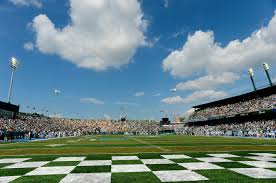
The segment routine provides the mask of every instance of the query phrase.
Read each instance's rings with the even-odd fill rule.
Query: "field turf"
[[[92,180],[100,182],[154,183],[167,182],[190,182],[225,183],[236,182],[269,183],[276,182],[276,139],[270,139],[237,138],[227,137],[203,137],[172,135],[148,136],[140,136],[99,135],[95,136],[86,136],[20,143],[0,143],[0,182],[13,182],[17,183],[32,182],[93,182]],[[165,155],[177,155],[175,157]],[[221,155],[226,157],[218,158]],[[17,159],[19,162],[12,162]]]
[[[229,137],[206,137],[186,136],[172,135],[150,136],[109,136],[99,135],[97,136],[88,136],[68,138],[22,143],[12,143],[0,144],[0,155],[16,155],[39,154],[73,154],[116,153],[146,153],[153,152],[160,153],[164,152],[168,153],[183,152],[192,152],[215,151],[276,151],[276,140],[272,139],[235,138]]]

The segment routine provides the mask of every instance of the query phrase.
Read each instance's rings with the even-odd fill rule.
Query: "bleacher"
[[[241,121],[260,120],[266,119],[268,120],[276,118],[276,85],[272,86],[236,96],[231,97],[211,102],[199,105],[194,106],[195,110],[195,113],[191,115],[187,121],[187,125],[200,125],[222,123],[230,123],[234,121],[243,122]],[[234,113],[232,109],[226,110],[225,114],[221,114],[221,110],[228,107],[232,107],[236,105],[239,106],[244,104],[249,105],[247,111],[246,107],[242,107],[242,109],[239,113],[237,108]],[[261,105],[265,99],[268,104],[266,106]],[[219,115],[215,115],[209,112],[213,110],[216,114],[216,110]],[[258,105],[260,104],[259,107],[250,106],[251,103]],[[205,116],[199,115],[200,113],[204,113],[204,111],[207,111]]]

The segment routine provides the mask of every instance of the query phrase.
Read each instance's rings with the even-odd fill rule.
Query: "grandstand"
[[[271,137],[275,138],[276,130],[276,86],[274,85],[262,89],[240,95],[216,101],[208,103],[195,106],[193,107],[196,109],[194,113],[190,115],[185,127],[182,129],[182,133],[188,134],[199,135],[203,135],[230,136]]]
[[[187,123],[190,124],[213,124],[217,122],[243,121],[255,119],[261,120],[264,119],[275,119],[276,107],[276,85],[268,87],[259,90],[232,97],[192,107],[196,109],[194,113],[189,116]]]
[[[19,113],[19,106],[4,102],[0,101],[0,117],[16,118],[15,117],[17,116],[15,115]]]

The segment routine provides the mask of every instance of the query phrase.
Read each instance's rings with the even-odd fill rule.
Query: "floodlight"
[[[9,89],[8,96],[8,103],[10,103],[10,101],[12,90],[13,82],[14,78],[14,74],[15,70],[19,68],[20,64],[20,61],[18,60],[14,57],[12,57],[10,63],[10,67],[12,68],[12,72],[11,76]]]
[[[270,69],[268,64],[267,63],[263,63],[263,66],[264,70],[269,70]]]
[[[274,86],[273,85],[269,72],[270,69],[268,64],[267,63],[263,63],[263,67],[267,76],[267,77],[269,81],[270,86]]]
[[[253,75],[254,77],[254,73],[253,68],[250,68],[248,71],[248,73],[250,77],[253,87],[255,91],[257,90],[254,80]]]
[[[249,76],[253,77],[254,76],[254,72],[253,68],[250,68],[248,71]]]
[[[20,64],[20,61],[19,61],[14,57],[13,56],[10,62],[10,66],[12,69],[16,69],[19,68]]]

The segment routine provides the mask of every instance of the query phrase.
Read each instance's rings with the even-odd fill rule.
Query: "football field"
[[[87,136],[38,141],[15,143],[0,143],[0,183],[9,182],[54,182],[102,182],[104,183],[115,182],[139,183],[144,182],[150,183],[171,182],[215,182],[220,183],[229,182],[257,182],[259,183],[276,182],[276,139],[264,139],[221,137],[203,137],[172,135],[148,136],[98,135],[93,136]]]

